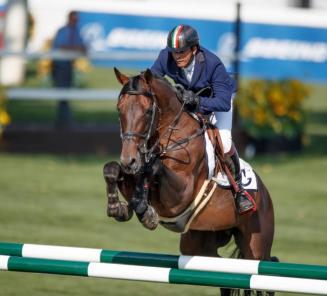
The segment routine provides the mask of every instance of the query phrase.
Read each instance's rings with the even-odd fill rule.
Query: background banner
[[[257,77],[269,79],[294,78],[322,82],[327,80],[327,28],[297,26],[293,25],[263,24],[258,23],[242,22],[241,27],[240,52],[239,57],[241,62],[240,67],[240,74],[244,77]],[[236,41],[234,31],[235,25],[234,21],[207,20],[187,18],[156,17],[137,15],[91,12],[84,12],[80,13],[80,23],[83,37],[89,45],[91,51],[101,52],[124,51],[158,53],[166,44],[166,38],[170,29],[181,23],[189,24],[198,30],[202,45],[214,52],[222,59],[229,71],[233,73],[233,62]],[[152,62],[148,59],[143,61],[119,61],[119,66],[142,69],[151,66]],[[113,62],[101,62],[100,65],[117,66],[117,61]]]

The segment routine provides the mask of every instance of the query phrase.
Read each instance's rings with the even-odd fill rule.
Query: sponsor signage
[[[327,81],[327,28],[310,28],[295,26],[258,24],[248,24],[243,24],[241,47],[241,73],[250,76],[256,76],[275,79],[292,77],[304,80]]]
[[[166,46],[166,39],[169,31],[175,26],[182,23],[189,24],[198,30],[202,45],[217,54],[223,61],[229,71],[233,73],[233,65],[235,46],[234,23],[230,21],[208,20],[185,18],[156,17],[136,15],[90,12],[80,12],[80,22],[82,35],[89,47],[91,52],[109,52],[122,51],[148,53],[150,57],[143,60],[129,61],[100,62],[104,65],[144,69],[151,66],[155,55]],[[303,80],[322,81],[327,81],[327,28],[297,26],[293,25],[265,24],[242,22],[239,59],[240,59],[240,74],[244,77],[258,77],[268,79],[295,78]]]

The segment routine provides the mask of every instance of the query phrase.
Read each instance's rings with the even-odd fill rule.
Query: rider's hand
[[[188,90],[184,90],[183,95],[183,101],[185,102],[185,106],[188,110],[193,112],[197,112],[199,108],[200,98],[195,94],[192,91]]]
[[[175,84],[176,93],[178,98],[181,100],[183,100],[183,94],[185,90],[186,89],[182,86],[184,85],[179,84]]]

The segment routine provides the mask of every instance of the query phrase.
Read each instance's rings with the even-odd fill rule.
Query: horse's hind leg
[[[103,172],[104,178],[107,186],[106,187],[108,202],[107,211],[107,215],[114,218],[119,221],[128,221],[133,215],[133,211],[126,202],[122,202],[119,200],[117,186],[118,186],[117,182],[123,181],[118,179],[123,177],[121,177],[121,167],[117,162],[113,161],[114,162],[109,162],[104,165]]]
[[[242,233],[235,233],[235,241],[238,246],[240,250],[242,259],[249,259],[270,261],[271,259],[270,254],[272,239],[273,238],[269,236],[269,231],[264,236],[261,232],[256,233],[252,233],[248,232]],[[257,296],[261,296],[265,295],[272,296],[276,293],[272,292],[255,291],[245,290],[244,293],[245,296],[255,295]]]
[[[222,235],[222,233],[217,232],[205,231],[201,231],[189,230],[189,231],[181,235],[180,244],[180,250],[183,255],[196,256],[194,255],[203,256],[218,257],[217,248],[228,243],[229,240],[226,235]],[[224,288],[220,288],[220,296],[228,296],[232,295],[232,289]]]
[[[276,260],[270,256],[274,233],[274,215],[272,203],[268,191],[263,187],[260,192],[260,194],[257,199],[258,210],[246,217],[243,223],[238,227],[238,231],[234,233],[235,241],[241,253],[241,258],[248,259],[271,261]],[[274,292],[265,292],[257,291],[258,296],[265,294],[274,295]]]
[[[258,187],[259,191],[255,193],[255,198],[257,205],[257,211],[249,214],[245,216],[243,222],[239,224],[238,230],[235,234],[235,241],[239,248],[244,259],[251,259],[271,261],[271,250],[274,234],[274,213],[272,201],[268,191],[258,175],[257,177]]]

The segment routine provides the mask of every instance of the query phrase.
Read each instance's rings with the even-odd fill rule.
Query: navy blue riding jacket
[[[236,92],[236,83],[234,79],[227,74],[225,67],[219,58],[208,50],[202,47],[200,47],[195,57],[195,62],[194,71],[191,82],[189,83],[182,69],[178,67],[171,53],[168,48],[162,50],[151,68],[153,72],[162,77],[166,75],[173,79],[175,83],[182,84],[185,89],[191,90],[195,93],[206,87],[211,87],[213,94],[211,97],[204,94],[200,95],[200,102],[199,111],[205,114],[218,111],[223,112],[229,111],[231,107],[231,95]]]

